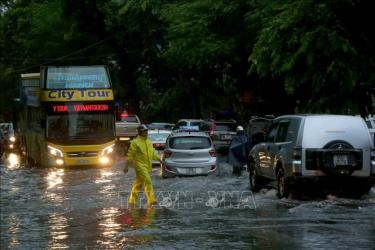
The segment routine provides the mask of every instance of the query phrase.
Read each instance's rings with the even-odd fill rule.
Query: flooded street
[[[253,195],[248,190],[248,177],[247,173],[240,177],[232,177],[231,168],[222,158],[218,173],[205,177],[194,177],[163,179],[159,175],[159,170],[154,168],[153,175],[154,188],[158,197],[159,206],[154,208],[128,209],[127,199],[134,177],[134,171],[130,170],[126,176],[122,171],[123,163],[119,162],[111,168],[69,169],[43,169],[1,165],[1,249],[62,249],[66,248],[79,249],[203,249],[261,249],[265,248],[314,249],[350,248],[375,249],[375,189],[359,200],[339,198],[330,195],[325,199],[312,199],[305,201],[276,198],[276,191],[264,189]]]

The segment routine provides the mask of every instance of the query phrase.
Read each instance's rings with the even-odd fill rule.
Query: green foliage
[[[161,118],[172,121],[183,116],[190,117],[210,117],[218,111],[230,109],[265,112],[290,112],[294,102],[298,100],[300,111],[342,113],[344,109],[350,109],[354,112],[371,112],[371,101],[367,97],[375,78],[374,46],[375,42],[372,25],[371,1],[361,0],[282,0],[104,0],[91,1],[87,0],[16,0],[18,1],[0,1],[0,86],[7,91],[0,92],[0,113],[10,108],[10,99],[18,95],[17,89],[19,74],[39,70],[40,65],[51,64],[107,64],[110,68],[118,100],[128,104],[132,111],[141,113],[145,119],[150,120]],[[242,92],[251,90],[253,94],[250,104],[243,104],[238,99]]]
[[[257,41],[249,58],[250,64],[250,74],[255,73],[263,77],[283,78],[285,90],[290,94],[302,99],[305,111],[312,112],[327,111],[334,112],[340,112],[347,106],[358,110],[359,101],[353,106],[353,100],[356,96],[352,95],[363,75],[368,73],[358,71],[358,65],[364,63],[350,34],[342,25],[343,21],[337,13],[337,9],[349,11],[356,4],[346,0],[338,1],[321,1],[305,0],[303,1],[292,1],[274,2],[271,12],[269,6],[262,6],[263,11],[259,13],[251,13],[248,18],[254,19],[273,14],[262,22],[262,28],[258,34]],[[337,97],[341,97],[339,104]]]

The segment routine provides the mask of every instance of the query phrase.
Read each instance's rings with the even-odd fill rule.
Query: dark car
[[[212,140],[216,149],[220,151],[227,150],[233,137],[236,135],[237,122],[234,120],[205,120],[202,124],[200,128],[204,132],[208,133]]]
[[[249,121],[247,128],[247,133],[250,137],[253,145],[255,145],[259,143],[264,141],[265,132],[266,133],[274,118],[274,117],[271,118],[270,116],[266,117],[262,117],[254,116]]]

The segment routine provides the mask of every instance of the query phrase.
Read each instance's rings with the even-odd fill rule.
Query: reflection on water
[[[100,177],[95,180],[95,183],[99,184],[104,183],[108,183],[112,181],[111,178],[114,174],[112,170],[110,169],[100,169]]]
[[[11,153],[7,156],[6,163],[7,167],[10,169],[16,169],[20,167],[20,158],[17,154],[13,153]]]
[[[9,247],[12,248],[17,247],[15,246],[19,245],[19,242],[17,238],[17,234],[20,228],[21,224],[18,219],[15,215],[11,215],[9,219],[8,217],[9,225],[9,233],[11,234],[10,238]]]
[[[62,205],[67,198],[62,192],[59,192],[59,189],[62,189],[64,184],[63,180],[64,174],[64,169],[53,169],[48,172],[46,177],[45,178],[46,185],[46,189],[44,192],[44,198],[52,203],[49,203],[54,207],[58,207]]]
[[[62,178],[64,175],[64,169],[56,169],[49,172],[46,178],[47,184],[48,185],[47,189],[51,189],[63,183],[63,178]]]
[[[364,248],[371,249],[375,244],[375,221],[370,219],[375,217],[375,189],[367,196],[359,200],[332,198],[322,200],[300,201],[288,199],[277,199],[274,190],[262,190],[253,197],[257,205],[256,209],[217,208],[207,207],[205,194],[211,190],[248,190],[248,176],[232,177],[230,167],[221,169],[222,176],[214,176],[191,178],[173,178],[164,180],[153,173],[153,180],[156,191],[169,191],[192,192],[195,198],[188,201],[193,205],[164,209],[153,208],[145,209],[123,209],[120,202],[128,198],[119,195],[130,192],[135,172],[124,175],[120,166],[102,169],[63,169],[13,168],[7,165],[0,165],[1,191],[0,206],[1,210],[0,235],[1,249],[15,248],[46,249],[124,249],[131,248],[208,249],[250,249],[277,248],[300,249],[305,247],[311,249],[340,247],[349,248]]]
[[[151,225],[155,217],[155,209],[153,208],[149,208],[145,209],[132,209],[124,210],[123,214],[119,217],[124,226],[125,225],[130,228],[140,228],[146,226]]]
[[[56,213],[54,213],[49,215],[48,224],[49,222],[50,227],[50,231],[51,239],[48,245],[53,249],[65,249],[70,247],[63,241],[68,238],[68,235],[67,230],[69,225],[68,224],[68,219],[62,214]]]
[[[114,238],[120,230],[121,228],[121,224],[117,223],[115,219],[119,212],[119,208],[114,208],[110,207],[112,208],[105,208],[101,209],[97,215],[99,221],[98,228],[98,229],[101,234],[100,239],[96,241],[100,245],[105,248],[115,248],[114,239]]]
[[[122,232],[118,234],[119,244],[123,247],[135,246],[140,245],[146,246],[151,244],[155,240],[158,233],[158,227],[152,223],[154,223],[155,216],[157,209],[151,208],[145,209],[128,209],[122,210],[122,214],[117,218],[121,223],[123,227]],[[141,232],[144,231],[144,233]]]

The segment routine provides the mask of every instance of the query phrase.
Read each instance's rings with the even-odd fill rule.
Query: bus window
[[[114,119],[113,114],[108,113],[100,114],[94,114],[77,113],[69,115],[53,116],[49,116],[47,120],[47,137],[51,139],[62,139],[66,138],[77,139],[91,139],[109,137],[114,136],[114,132],[113,128],[114,124]]]
[[[107,74],[106,68],[103,66],[84,66],[80,67],[48,67],[47,72],[47,78],[46,89],[75,89],[106,88],[110,88],[110,83]]]

